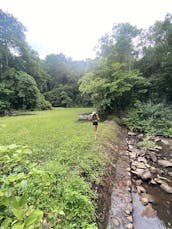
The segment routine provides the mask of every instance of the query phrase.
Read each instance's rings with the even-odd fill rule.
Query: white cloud
[[[48,0],[0,0],[0,8],[9,12],[19,19],[28,29],[27,40],[33,47],[35,49],[39,51],[41,57],[45,56],[48,53],[58,53],[62,52],[68,56],[71,56],[75,59],[83,59],[89,57],[94,57],[93,47],[97,44],[99,38],[107,32],[111,30],[113,23],[125,22],[129,22],[133,25],[137,25],[141,29],[153,24],[157,20],[163,20],[166,14],[172,7],[172,0]]]

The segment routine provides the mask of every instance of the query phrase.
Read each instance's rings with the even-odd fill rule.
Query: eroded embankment
[[[97,219],[98,225],[100,229],[104,229],[108,227],[113,228],[132,228],[132,216],[131,191],[130,186],[131,188],[131,178],[129,170],[130,170],[129,162],[129,158],[127,146],[127,143],[125,139],[127,133],[125,129],[119,128],[118,129],[118,141],[114,142],[113,138],[106,140],[103,144],[103,150],[105,155],[110,161],[110,163],[106,174],[103,178],[102,184],[98,188],[99,197],[97,214],[98,218]],[[115,125],[112,121],[109,125]],[[117,131],[115,128],[114,131]]]

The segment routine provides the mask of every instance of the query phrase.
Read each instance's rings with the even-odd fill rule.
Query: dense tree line
[[[25,39],[26,28],[12,15],[0,10],[0,85],[0,113],[3,114],[13,110],[51,109],[52,106],[62,106],[66,107],[87,105],[91,104],[90,100],[87,96],[83,97],[79,91],[78,81],[91,65],[90,60],[85,61],[74,61],[70,58],[66,58],[64,54],[55,55],[55,54],[48,55],[45,60],[41,60],[36,52],[30,48]]]
[[[140,30],[128,23],[115,24],[110,33],[106,34],[101,38],[98,47],[98,56],[96,65],[81,78],[80,91],[84,94],[89,94],[93,103],[101,113],[127,113],[125,120],[130,127],[130,128],[142,131],[148,131],[157,134],[161,134],[167,136],[172,136],[172,118],[170,114],[172,99],[172,15],[167,14],[164,21],[158,21],[147,30]]]
[[[114,24],[112,30],[101,38],[97,46],[97,56],[94,60],[80,61],[74,61],[63,54],[51,54],[46,56],[45,60],[41,60],[36,52],[29,47],[25,40],[25,36],[26,28],[15,18],[11,15],[0,10],[0,93],[0,113],[14,109],[49,109],[53,106],[61,106],[65,107],[76,106],[93,106],[97,108],[100,113],[108,114],[113,112],[118,113],[123,112],[128,113],[138,110],[142,116],[149,116],[143,112],[150,109],[146,109],[146,103],[149,108],[157,112],[157,107],[163,107],[164,112],[171,109],[172,96],[172,15],[167,14],[164,21],[158,21],[146,30],[139,29],[127,23]],[[169,134],[172,123],[169,120],[167,124]],[[156,112],[155,118],[162,117],[163,113],[159,114]],[[133,121],[138,114],[132,113]],[[159,126],[164,122],[161,118]],[[141,112],[141,107],[145,110]],[[134,123],[131,119],[129,123]],[[153,111],[150,115],[154,114]]]

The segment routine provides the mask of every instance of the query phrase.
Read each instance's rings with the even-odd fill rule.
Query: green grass
[[[21,192],[27,199],[29,205],[46,213],[46,218],[53,228],[95,228],[95,203],[96,193],[91,190],[92,183],[98,183],[105,170],[105,167],[107,162],[97,146],[98,140],[102,141],[103,133],[110,131],[110,125],[100,123],[98,129],[98,138],[96,142],[94,140],[92,122],[78,122],[79,114],[84,113],[91,112],[93,109],[85,108],[59,108],[51,111],[35,112],[29,113],[25,116],[7,117],[0,118],[0,145],[7,145],[11,144],[26,145],[33,151],[29,159],[30,163],[36,162],[35,170],[36,169],[41,171],[33,171],[29,172],[35,176],[27,177],[27,185],[25,189],[21,191],[19,187],[23,187],[23,183],[17,185],[14,191],[13,196]],[[47,179],[45,172],[49,174]],[[40,177],[36,176],[40,173]],[[21,218],[19,223],[22,223]]]

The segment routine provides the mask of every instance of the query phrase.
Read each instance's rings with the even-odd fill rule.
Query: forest
[[[167,14],[164,21],[158,21],[146,30],[138,29],[130,24],[126,23],[114,24],[112,30],[100,38],[96,48],[97,55],[95,59],[88,59],[84,61],[75,61],[61,53],[47,55],[44,61],[40,59],[38,53],[31,48],[27,43],[25,39],[26,27],[12,15],[1,10],[0,14],[1,25],[0,40],[0,111],[1,115],[8,114],[16,110],[33,110],[37,109],[44,110],[54,107],[73,107],[94,106],[101,114],[109,114],[116,113],[123,116],[124,120],[131,129],[136,129],[142,131],[146,131],[167,136],[172,136],[171,121],[172,85],[172,15]],[[153,120],[157,120],[156,124]]]

